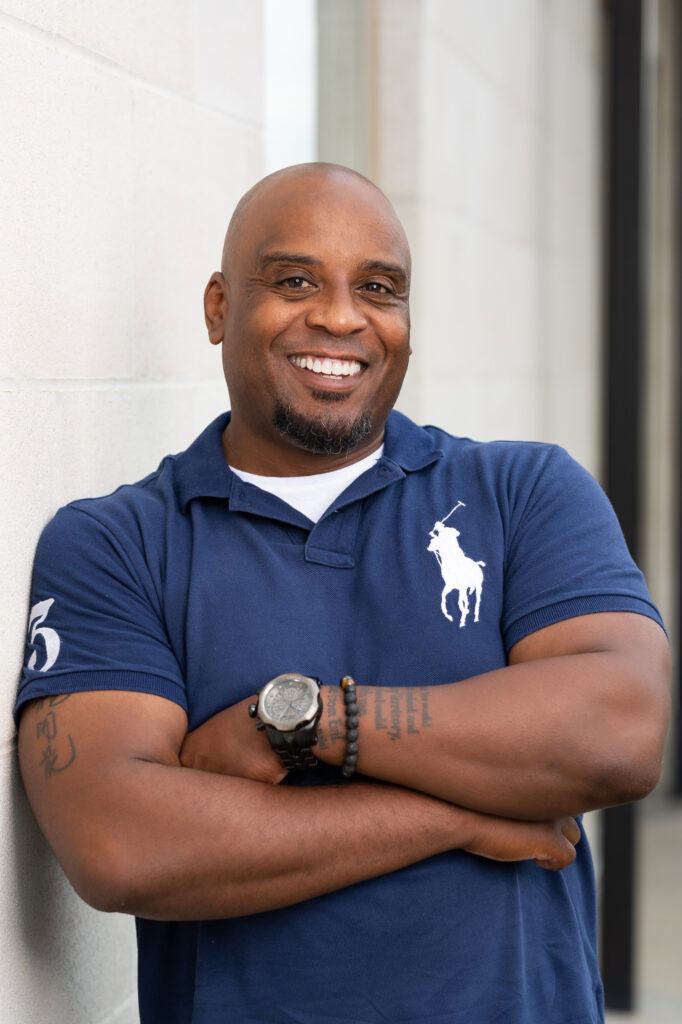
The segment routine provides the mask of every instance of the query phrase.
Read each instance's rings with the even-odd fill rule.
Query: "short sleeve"
[[[25,658],[14,713],[17,725],[22,705],[36,697],[90,690],[112,689],[141,691],[167,697],[187,709],[184,681],[165,629],[160,598],[155,589],[139,543],[117,534],[89,513],[72,505],[61,509],[46,526],[38,542],[34,565]]]
[[[547,448],[529,490],[511,511],[511,526],[506,558],[502,628],[506,652],[525,635],[568,618],[601,611],[631,611],[650,617],[663,626],[660,615],[651,599],[643,576],[631,558],[619,524],[610,502],[595,479],[561,448],[552,446]]]

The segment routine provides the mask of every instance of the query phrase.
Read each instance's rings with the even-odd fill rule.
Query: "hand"
[[[572,817],[564,817],[555,821],[541,822],[517,821],[476,813],[475,837],[472,843],[464,848],[469,852],[498,861],[517,861],[531,859],[539,866],[548,870],[558,871],[574,862],[576,856],[575,847],[581,836],[580,828]]]
[[[277,784],[288,774],[279,757],[272,748],[264,731],[257,731],[256,721],[248,716],[248,705],[256,701],[256,696],[246,699],[214,715],[196,729],[186,734],[179,756],[182,766],[211,772]]]

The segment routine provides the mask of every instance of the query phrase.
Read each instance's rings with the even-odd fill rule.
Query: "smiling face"
[[[303,165],[266,178],[238,207],[227,237],[222,274],[214,274],[206,290],[206,314],[210,340],[223,343],[223,366],[230,394],[232,418],[224,439],[227,457],[235,467],[271,475],[292,475],[321,472],[363,457],[381,444],[385,421],[398,395],[409,359],[409,250],[404,233],[386,197],[363,177],[328,165]]]

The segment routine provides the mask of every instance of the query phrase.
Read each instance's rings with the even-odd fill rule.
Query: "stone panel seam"
[[[117,1006],[113,1010],[97,1020],[94,1024],[115,1024],[120,1019],[121,1015],[137,1004],[137,991],[131,990]]]
[[[83,378],[69,379],[0,379],[0,394],[32,391],[47,392],[60,392],[77,391],[88,392],[109,391],[168,390],[197,389],[220,386],[224,383],[222,378],[200,378],[188,380],[170,379],[166,380],[150,379]]]
[[[238,126],[256,133],[262,132],[263,126],[261,122],[252,120],[236,113],[198,99],[188,93],[176,91],[134,73],[114,60],[96,52],[83,45],[74,42],[54,31],[49,31],[24,21],[20,18],[0,11],[0,26],[12,32],[36,40],[53,43],[57,49],[66,54],[80,58],[120,78],[131,86],[146,89],[150,92],[163,98],[183,101],[232,121]]]

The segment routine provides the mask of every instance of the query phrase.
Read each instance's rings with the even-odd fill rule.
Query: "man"
[[[643,797],[657,782],[669,712],[669,653],[662,626],[602,493],[590,476],[554,446],[464,441],[391,412],[408,365],[410,255],[405,235],[386,197],[361,175],[333,165],[311,164],[271,174],[242,198],[228,228],[221,271],[211,276],[204,300],[210,342],[221,346],[231,407],[189,447],[136,485],[62,508],[43,532],[36,555],[27,659],[17,702],[21,770],[36,817],[74,887],[93,906],[137,915],[142,1022],[235,1023],[584,1024],[604,1019],[596,955],[594,882],[588,844],[574,818],[586,810]],[[358,690],[337,686],[349,674]]]

